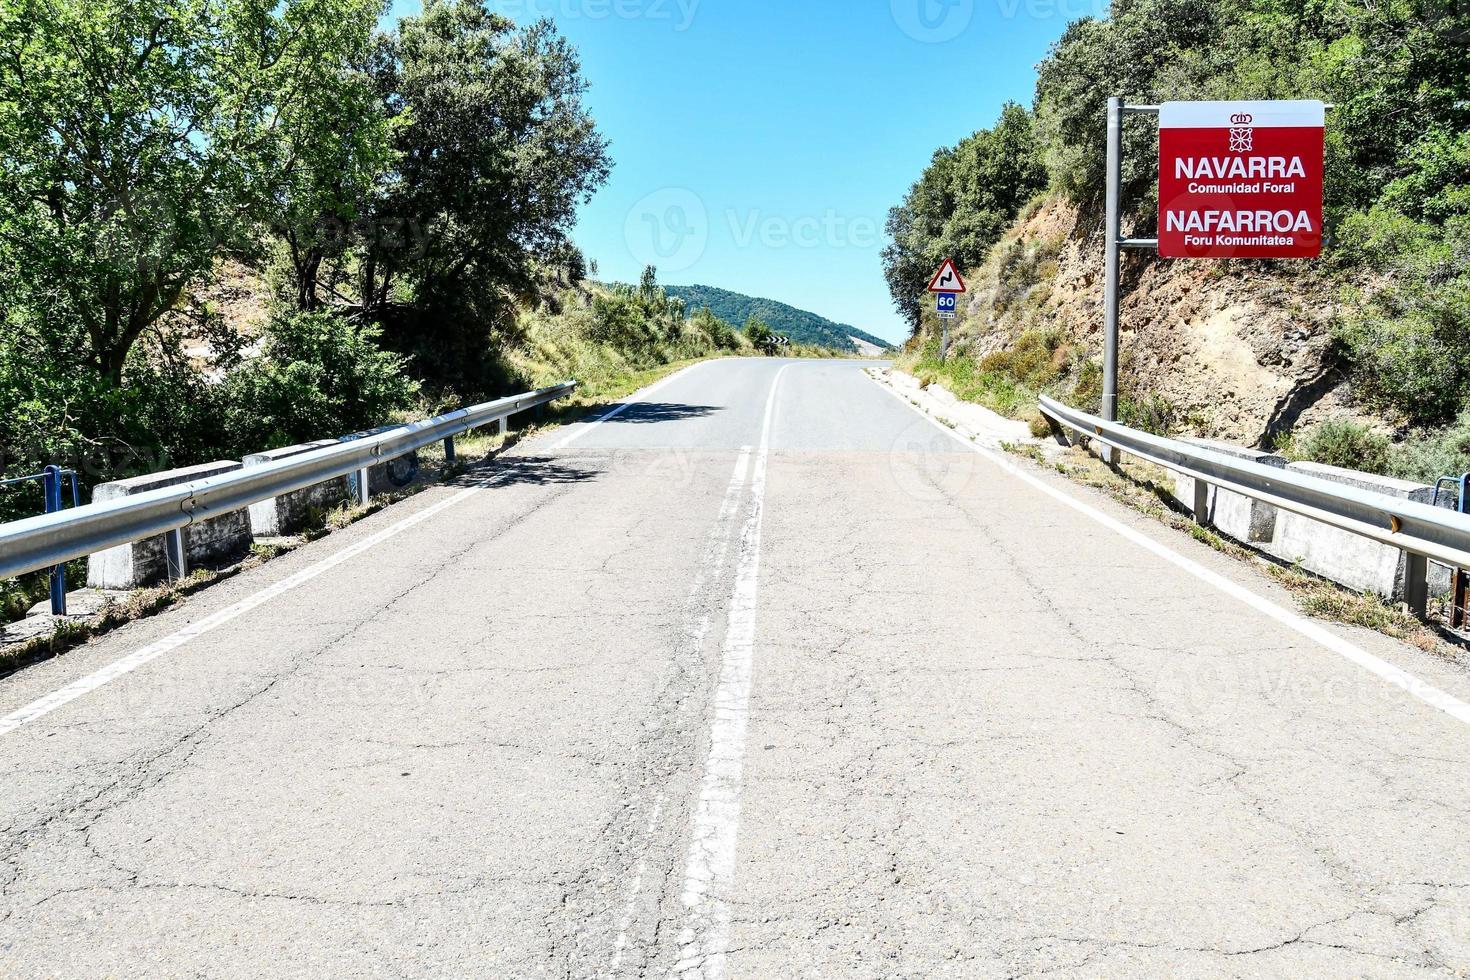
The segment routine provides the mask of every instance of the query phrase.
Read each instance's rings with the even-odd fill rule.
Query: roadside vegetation
[[[940,151],[888,219],[893,242],[883,257],[891,295],[914,332],[899,366],[1008,414],[1026,416],[1040,391],[1093,410],[1100,395],[1100,335],[1058,319],[1058,259],[1069,246],[1075,262],[1100,263],[1106,99],[1115,94],[1137,104],[1176,99],[1320,98],[1334,105],[1328,124],[1327,251],[1321,263],[1249,262],[1198,264],[1201,274],[1178,288],[1200,288],[1225,275],[1245,277],[1272,306],[1327,296],[1332,307],[1324,368],[1348,379],[1361,433],[1341,428],[1272,434],[1290,453],[1331,462],[1353,461],[1382,472],[1422,479],[1470,469],[1470,93],[1470,7],[1445,0],[1394,0],[1371,4],[1282,0],[1114,0],[1108,17],[1073,22],[1040,65],[1032,105],[1007,104],[994,126]],[[1135,237],[1155,232],[1157,155],[1154,135],[1142,124],[1125,128],[1125,226]],[[1126,362],[1120,415],[1154,432],[1195,428],[1189,412],[1151,389],[1164,364]],[[926,279],[947,255],[961,264],[971,288],[948,360],[938,358],[939,323],[927,309]],[[1017,228],[1055,202],[1064,202],[1077,217],[1054,233],[1022,235]],[[1133,289],[1157,258],[1131,257],[1124,289]],[[1101,290],[1094,278],[1072,276],[1071,294]],[[1070,313],[1101,314],[1067,296]]]
[[[570,408],[622,396],[663,371],[693,359],[739,353],[817,354],[816,349],[785,346],[770,328],[740,329],[666,294],[651,267],[636,285],[604,284],[568,236],[578,209],[605,182],[613,163],[583,99],[587,86],[576,52],[547,20],[516,24],[483,0],[425,0],[422,11],[381,30],[385,0],[8,0],[0,15],[0,476],[29,475],[53,463],[79,472],[84,495],[101,482],[352,432],[573,377],[583,383]],[[0,583],[0,605],[7,620],[46,594],[42,577]],[[0,522],[40,510],[37,485],[0,488]]]
[[[1069,404],[1095,405],[1101,396],[1102,374],[1100,365],[1083,350],[1067,343],[1058,331],[1047,329],[1026,330],[1011,345],[982,356],[953,356],[941,359],[940,340],[927,336],[921,344],[912,344],[898,365],[915,376],[923,385],[938,384],[963,400],[975,402],[1005,416],[1027,421],[1038,438],[1052,431],[1050,425],[1037,409],[1039,395],[1046,394]],[[1156,395],[1139,392],[1126,384],[1119,396],[1118,417],[1124,424],[1160,435],[1171,435],[1182,425],[1176,408]]]
[[[584,263],[566,238],[578,205],[605,180],[611,162],[581,98],[586,87],[575,53],[547,22],[518,26],[477,0],[428,0],[422,12],[380,33],[381,0],[293,0],[270,6],[241,0],[16,0],[0,9],[0,388],[0,460],[7,475],[57,463],[81,470],[85,484],[378,425],[395,412],[500,393],[525,381],[506,360],[519,341],[520,311],[560,284],[579,281]],[[232,317],[219,289],[231,272],[260,285],[259,316],[247,325]],[[31,511],[12,494],[0,500],[0,517]]]

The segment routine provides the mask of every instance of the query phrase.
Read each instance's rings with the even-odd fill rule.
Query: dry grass
[[[1294,594],[1302,611],[1316,618],[1366,628],[1409,643],[1427,652],[1449,652],[1452,648],[1413,614],[1387,603],[1377,595],[1355,593],[1298,570],[1270,564],[1267,569],[1274,579]]]

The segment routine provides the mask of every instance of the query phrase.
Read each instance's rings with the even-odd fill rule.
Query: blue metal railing
[[[69,482],[73,508],[80,506],[80,495],[78,475],[74,470],[64,469],[54,465],[49,465],[40,473],[0,480],[0,488],[32,482],[41,482],[44,501],[44,513],[49,514],[63,510],[63,485]],[[52,615],[65,616],[67,611],[67,591],[65,565],[57,565],[50,569],[50,600]]]
[[[1463,568],[1456,567],[1451,569],[1452,575],[1452,592],[1450,614],[1450,627],[1456,629],[1464,627],[1467,619],[1467,599],[1470,599],[1470,574]],[[1458,489],[1453,509],[1462,514],[1467,513],[1467,507],[1470,507],[1470,472],[1457,477],[1453,476],[1442,477],[1436,481],[1433,502],[1435,506],[1441,506],[1441,492],[1447,485]]]

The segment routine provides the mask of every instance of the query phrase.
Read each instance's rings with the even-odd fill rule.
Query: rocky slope
[[[1125,256],[1121,332],[1121,387],[1125,397],[1162,399],[1172,408],[1180,430],[1253,445],[1330,416],[1350,415],[1383,428],[1385,421],[1361,416],[1349,402],[1346,377],[1334,356],[1329,326],[1339,302],[1339,285],[1325,280],[1313,264],[1165,260],[1140,255]],[[1010,347],[1026,331],[1057,331],[1063,346],[1057,353],[1076,367],[1102,356],[1103,253],[1100,228],[1063,200],[1046,199],[1026,209],[981,269],[968,271],[969,300],[954,328],[955,353],[977,357]],[[934,336],[939,321],[926,319],[923,333]],[[1074,386],[1082,371],[1069,371]]]

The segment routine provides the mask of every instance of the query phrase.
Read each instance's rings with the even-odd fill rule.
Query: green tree
[[[0,7],[0,263],[6,270],[9,314],[34,318],[54,337],[75,337],[69,353],[117,383],[138,336],[178,303],[186,288],[206,271],[221,244],[240,240],[256,125],[268,101],[259,73],[290,42],[273,31],[274,16],[244,0],[10,0]]]
[[[575,52],[547,20],[522,28],[489,10],[483,0],[426,0],[422,16],[402,19],[378,79],[390,113],[402,123],[394,138],[399,160],[374,212],[378,232],[363,261],[360,292],[367,307],[380,308],[389,302],[394,281],[408,278],[421,305],[486,321],[493,319],[509,295],[532,286],[532,257],[564,246],[578,205],[606,180],[610,168],[604,140],[581,102],[586,88]]]
[[[640,279],[639,294],[646,300],[651,300],[660,292],[657,282],[657,274],[656,267],[652,265],[647,265]]]
[[[1224,73],[1223,62],[1235,53],[1220,40],[1238,3],[1213,0],[1114,0],[1107,20],[1085,18],[1071,24],[1038,69],[1035,106],[1047,169],[1054,187],[1090,207],[1100,207],[1105,180],[1106,150],[1106,101],[1114,95],[1136,104],[1204,96],[1196,80]],[[1146,214],[1157,167],[1156,137],[1144,124],[1125,125],[1124,194]]]
[[[353,243],[358,219],[391,168],[393,127],[374,79],[383,50],[375,25],[387,6],[380,0],[299,0],[282,9],[279,27],[294,37],[267,73],[274,110],[262,139],[260,216],[283,242],[294,288],[294,305],[309,311],[320,306],[319,288],[325,261],[342,257]]]
[[[1018,104],[1007,103],[994,127],[977,132],[952,149],[941,149],[902,203],[890,212],[887,229],[891,241],[883,253],[885,275],[895,307],[917,328],[921,310],[919,299],[929,278],[947,256],[953,258],[963,269],[979,265],[1024,204],[1047,184],[1031,114]]]

